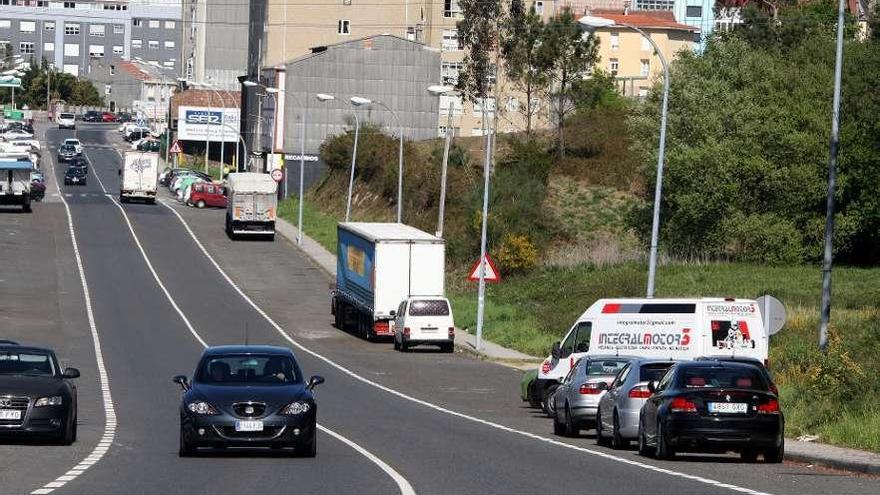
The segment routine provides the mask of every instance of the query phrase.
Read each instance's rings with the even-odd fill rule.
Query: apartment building
[[[194,81],[207,82],[225,90],[239,90],[238,77],[246,72],[249,42],[248,25],[251,1],[247,0],[183,0],[183,76]],[[271,26],[278,22],[274,19],[270,19],[266,22]]]
[[[88,0],[66,1],[31,0],[0,0],[0,45],[10,45],[13,54],[38,62],[44,59],[53,67],[75,76],[88,76],[88,67],[92,60],[115,60],[139,57],[175,71],[179,68],[181,29],[180,24],[181,10],[179,0]]]
[[[105,102],[112,111],[129,111],[143,114],[146,118],[156,121],[163,121],[171,98],[178,88],[178,80],[156,66],[145,62],[120,60],[110,61],[96,59],[91,61],[89,69],[89,78],[104,97]]]

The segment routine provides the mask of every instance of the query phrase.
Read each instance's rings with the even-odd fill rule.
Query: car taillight
[[[653,394],[648,390],[647,386],[641,385],[643,386],[639,386],[633,387],[629,392],[627,397],[632,398],[643,399],[648,398]]]
[[[541,370],[543,374],[546,374],[550,372],[552,368],[552,366],[549,360],[545,361],[544,361],[542,365]]]
[[[409,337],[411,332],[411,329],[408,327],[404,327],[403,332],[404,336]]]
[[[598,394],[603,391],[599,387],[599,383],[583,383],[579,389],[579,393],[585,395],[593,395]]]
[[[450,338],[454,338],[455,332],[455,328],[453,327],[448,327],[448,337]]]
[[[376,321],[374,324],[374,331],[377,333],[388,333],[390,328],[389,322],[387,321]]]
[[[779,414],[780,410],[779,404],[778,400],[772,399],[765,403],[757,406],[757,412],[760,414]]]
[[[697,411],[695,402],[689,400],[682,397],[677,397],[672,400],[670,404],[670,408],[671,412],[679,412],[694,413]]]

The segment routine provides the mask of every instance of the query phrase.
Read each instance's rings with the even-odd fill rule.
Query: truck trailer
[[[133,151],[125,153],[123,168],[118,172],[121,178],[120,185],[120,202],[127,202],[131,199],[143,199],[150,203],[155,203],[156,199],[158,180],[158,164],[159,160],[158,153]]]
[[[338,241],[336,286],[331,295],[331,309],[337,328],[348,329],[348,322],[352,319],[355,332],[369,340],[379,337],[393,337],[392,323],[401,302],[412,297],[444,295],[445,244],[443,239],[404,224],[396,223],[364,223],[352,222],[338,224],[337,231]]]
[[[0,161],[0,205],[20,205],[23,212],[31,212],[31,173],[33,169],[32,163],[27,158],[2,158]]]
[[[230,173],[227,178],[227,191],[228,197],[226,219],[226,233],[232,238],[238,235],[258,235],[274,239],[277,210],[277,184],[268,174],[260,173]]]

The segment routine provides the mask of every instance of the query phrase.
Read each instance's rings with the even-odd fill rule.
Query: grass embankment
[[[789,310],[788,323],[782,331],[771,339],[771,368],[781,390],[788,436],[815,435],[825,442],[880,452],[880,414],[873,398],[880,393],[880,277],[880,269],[836,268],[834,274],[834,302],[830,350],[824,355],[817,351],[818,310],[821,281],[820,270],[811,266],[774,267],[743,264],[667,264],[658,269],[657,292],[658,297],[708,295],[750,297],[771,294],[782,300]],[[643,264],[628,263],[601,267],[582,265],[571,267],[540,268],[527,275],[506,278],[501,284],[488,285],[484,333],[488,340],[538,356],[544,356],[552,343],[560,338],[578,316],[597,298],[617,296],[642,296],[647,276]],[[457,325],[474,329],[476,310],[476,285],[465,281],[467,266],[450,267],[447,274],[448,294],[453,303]],[[336,218],[319,211],[307,202],[304,208],[304,231],[333,253],[336,248]],[[297,200],[292,198],[281,204],[280,215],[296,224]]]

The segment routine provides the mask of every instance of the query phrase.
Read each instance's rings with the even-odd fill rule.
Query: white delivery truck
[[[233,238],[238,234],[267,236],[274,240],[277,209],[277,184],[268,174],[260,173],[230,173],[227,178],[227,192],[226,233]]]
[[[159,158],[157,153],[134,151],[125,153],[123,167],[119,171],[120,179],[120,202],[126,203],[133,198],[143,199],[150,203],[155,203],[158,183],[158,166]]]
[[[27,213],[31,212],[31,175],[33,168],[31,162],[26,158],[19,158],[12,157],[8,158],[0,158],[0,205],[20,205],[23,211]]]
[[[567,375],[577,360],[586,355],[614,355],[676,360],[685,360],[715,356],[751,358],[767,364],[769,340],[758,305],[755,300],[724,298],[702,298],[698,299],[600,299],[588,308],[569,330],[562,341],[554,344],[551,354],[543,362],[528,392],[530,401],[543,404],[556,387]]]
[[[443,300],[445,276],[445,244],[443,239],[404,224],[396,223],[367,223],[352,222],[337,224],[338,241],[336,286],[331,295],[331,309],[337,328],[346,329],[348,320],[353,320],[356,332],[369,340],[378,336],[389,337],[395,334],[391,324],[403,302],[424,299]],[[439,344],[445,349],[454,336],[448,328],[438,328],[436,332],[445,341]]]

